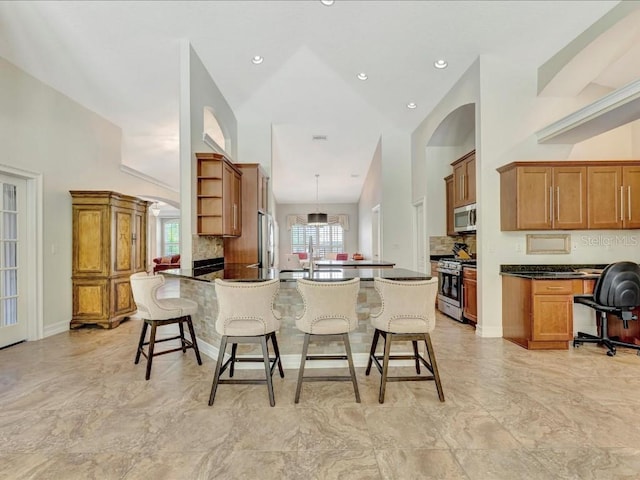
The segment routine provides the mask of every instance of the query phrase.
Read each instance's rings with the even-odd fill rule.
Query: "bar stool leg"
[[[273,386],[270,364],[268,349],[267,344],[267,336],[263,335],[261,338],[261,342],[264,360],[265,368],[266,380],[268,389],[270,404],[272,407],[275,406],[275,400]]]
[[[148,326],[148,323],[144,320],[143,319],[143,323],[139,342],[134,364],[138,364],[140,359],[141,353],[143,352],[144,340],[145,339]]]
[[[373,337],[372,344],[369,357],[365,374],[367,377],[370,373],[373,359],[374,358],[377,345],[380,333],[378,329],[375,329],[374,335]]]
[[[229,378],[233,377],[234,373],[234,366],[236,362],[237,344],[238,343],[234,343],[232,344],[231,353],[231,360],[229,370]]]
[[[186,352],[186,346],[184,332],[184,324],[183,326],[184,317],[182,317],[178,323],[180,334],[180,338],[183,354],[187,353]]]
[[[416,340],[412,341],[414,354],[415,358],[415,363],[416,373],[420,375],[420,363],[418,353],[418,345]]]
[[[191,317],[190,315],[186,317],[187,324],[191,338],[191,342],[199,365],[202,365],[202,362],[199,350],[197,343],[196,337]]]
[[[146,380],[149,380],[151,371],[154,352],[156,334],[157,326],[157,322],[152,321],[150,337],[147,356]]]
[[[389,363],[390,350],[392,339],[392,334],[388,331],[384,337],[385,341],[383,364],[383,366],[379,397],[379,402],[380,404],[384,403],[384,399],[387,379]]]
[[[271,339],[273,346],[276,358],[280,376],[282,378],[284,378],[284,373],[281,361],[280,353],[277,341],[275,332],[274,331],[271,335]]]
[[[310,335],[311,334],[305,333],[305,337],[301,357],[301,361],[300,365],[297,385],[295,397],[295,404],[299,403],[299,400],[303,381],[304,369],[308,350]]]
[[[355,370],[352,358],[352,354],[350,344],[348,333],[341,334],[342,335],[346,351],[350,374],[354,389],[357,404],[360,403],[360,397],[357,382]]]
[[[210,407],[214,402],[215,397],[220,375],[221,368],[223,364],[224,360],[224,356],[226,348],[227,342],[227,336],[222,336],[221,343],[219,349],[219,353],[218,360],[216,364],[216,368],[214,373],[214,377],[211,391],[208,404]]]
[[[439,399],[443,403],[445,400],[443,390],[441,383],[436,361],[435,354],[431,341],[429,333],[425,333],[425,341],[434,379],[438,393]]]

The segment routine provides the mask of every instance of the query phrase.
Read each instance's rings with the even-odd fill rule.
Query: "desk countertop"
[[[606,265],[598,264],[578,264],[574,265],[501,265],[501,269],[500,274],[504,276],[512,276],[531,279],[557,280],[564,279],[598,279]]]

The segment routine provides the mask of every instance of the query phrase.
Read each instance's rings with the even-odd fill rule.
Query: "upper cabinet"
[[[640,165],[623,166],[619,165],[611,165],[609,166],[598,166],[588,167],[588,186],[589,190],[588,219],[589,228],[596,229],[635,229],[640,228]]]
[[[202,235],[231,236],[240,236],[242,232],[241,204],[242,192],[242,173],[238,168],[221,154],[213,153],[196,153],[197,163],[197,234]]]
[[[453,181],[454,191],[453,208],[476,203],[476,184],[475,149],[451,164],[453,168]]]
[[[640,162],[574,161],[546,162],[514,162],[498,169],[501,176],[501,230],[551,230],[640,228]]]
[[[586,214],[586,166],[552,166],[542,163],[530,163],[514,163],[499,169],[501,176],[501,230],[508,230],[586,229],[587,225]]]

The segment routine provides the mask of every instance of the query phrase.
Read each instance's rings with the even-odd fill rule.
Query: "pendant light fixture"
[[[159,215],[160,211],[160,210],[159,206],[157,202],[154,202],[150,208],[151,213],[155,216],[157,217]]]
[[[327,218],[327,213],[319,213],[319,207],[318,184],[318,180],[319,174],[315,174],[316,180],[316,213],[308,213],[307,223],[310,225],[323,225],[328,223]]]

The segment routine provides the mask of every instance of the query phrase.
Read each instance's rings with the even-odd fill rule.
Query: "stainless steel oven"
[[[439,291],[438,294],[438,309],[443,313],[463,323],[462,304],[462,263],[458,261],[454,260],[443,259],[438,262]]]

